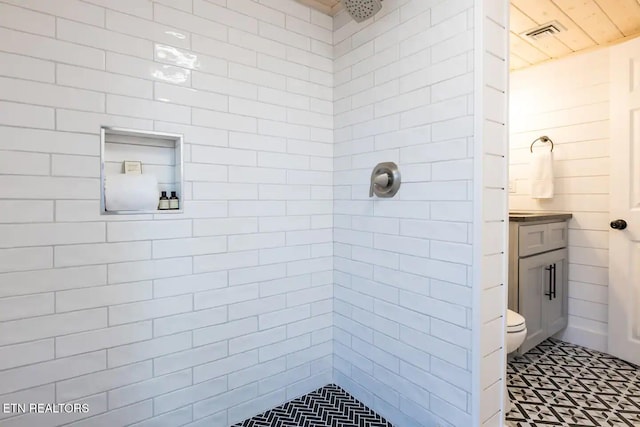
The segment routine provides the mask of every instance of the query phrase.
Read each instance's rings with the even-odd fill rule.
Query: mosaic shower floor
[[[358,401],[338,386],[334,385],[328,385],[292,401],[237,424],[232,427],[355,427],[393,427],[390,423]]]

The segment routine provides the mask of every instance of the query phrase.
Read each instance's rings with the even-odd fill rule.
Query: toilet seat
[[[522,331],[526,329],[525,318],[518,313],[511,310],[507,310],[507,333],[517,333]]]

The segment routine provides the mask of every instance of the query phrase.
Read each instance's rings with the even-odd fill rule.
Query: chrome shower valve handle
[[[374,184],[381,187],[387,187],[392,179],[389,175],[388,173],[383,173],[379,175],[377,175],[374,179]]]
[[[397,165],[392,162],[385,162],[383,163],[379,163],[372,171],[370,182],[369,197],[373,197],[374,194],[381,198],[389,198],[394,196],[400,188],[401,180],[401,176]]]

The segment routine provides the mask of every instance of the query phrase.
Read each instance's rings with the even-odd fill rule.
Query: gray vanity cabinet
[[[568,320],[567,305],[567,248],[519,259],[519,313],[525,317],[527,329],[527,336],[519,351],[523,353],[534,347],[549,337],[565,328]]]
[[[525,318],[527,329],[527,337],[517,353],[521,354],[529,350],[566,327],[568,322],[568,273],[567,224],[565,219],[534,218],[528,217],[526,221],[510,221],[509,290],[509,309],[518,312]]]

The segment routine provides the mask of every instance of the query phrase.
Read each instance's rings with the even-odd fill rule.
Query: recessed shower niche
[[[176,134],[108,127],[101,127],[101,214],[174,214],[183,212],[183,135]],[[178,199],[176,208],[174,203],[171,209],[160,209],[160,197],[164,191],[169,198],[174,191]]]

